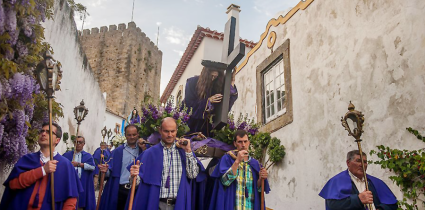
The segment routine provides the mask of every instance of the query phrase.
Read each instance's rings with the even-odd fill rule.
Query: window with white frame
[[[281,115],[286,114],[285,97],[285,89],[284,66],[283,57],[281,56],[273,62],[263,75],[263,80],[264,88],[263,86],[264,94],[263,92],[265,122],[267,123]]]

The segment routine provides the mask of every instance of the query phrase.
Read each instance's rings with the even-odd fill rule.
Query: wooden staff
[[[100,183],[99,183],[100,185],[99,190],[97,203],[96,210],[99,210],[100,203],[101,199],[101,197],[103,190],[104,185],[103,187],[103,185],[105,176],[105,172],[100,171]],[[109,163],[112,159],[111,157],[108,161],[104,161],[104,157],[105,156],[101,155],[101,164],[104,163]]]
[[[132,179],[132,183],[130,197],[128,210],[132,210],[133,203],[134,199],[135,190],[136,186],[137,176],[134,176]],[[140,166],[140,161],[138,160],[136,164],[135,160],[134,158],[134,165],[137,164]]]
[[[80,123],[77,123],[77,130],[74,142],[74,148],[72,161],[74,161],[76,152],[76,145],[78,137],[79,131],[79,129]]]
[[[50,161],[54,160],[53,159],[53,149],[54,151],[53,144],[53,139],[52,126],[53,128],[52,121],[52,97],[50,97],[48,98],[49,114],[49,143],[50,157]],[[52,210],[55,210],[55,206],[54,187],[54,173],[53,171],[50,175],[51,179],[51,188],[52,206]]]
[[[265,181],[262,177],[261,180],[261,185],[262,183],[261,190],[261,210],[264,210],[264,185]]]
[[[365,167],[363,159],[363,154],[361,145],[361,141],[363,140],[359,139],[357,140],[356,140],[360,155],[362,168],[363,172],[363,177],[365,181],[366,192],[367,191],[369,191],[368,183]],[[367,208],[370,210],[372,209],[372,204],[367,204]]]

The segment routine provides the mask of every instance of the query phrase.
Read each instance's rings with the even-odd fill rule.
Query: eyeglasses
[[[85,144],[85,142],[81,141],[77,141],[76,144]]]
[[[45,130],[43,129],[39,131],[39,134],[41,134],[45,132],[48,134],[50,133],[50,130]],[[56,133],[52,131],[52,134],[56,135]]]

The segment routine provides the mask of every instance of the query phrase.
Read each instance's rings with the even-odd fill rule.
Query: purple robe
[[[228,154],[225,154],[221,159],[211,176],[215,179],[214,189],[211,198],[209,209],[212,210],[235,209],[236,196],[237,180],[235,180],[228,186],[224,186],[221,182],[221,178],[233,164],[235,160]],[[254,159],[251,159],[248,164],[249,164],[251,169],[253,180],[253,194],[254,198],[253,207],[254,210],[259,210],[261,206],[261,193],[257,191],[257,182],[259,177],[260,165],[258,161]],[[264,183],[265,184],[264,189],[267,194],[269,193],[270,189],[267,178]]]
[[[159,209],[159,200],[163,166],[163,148],[162,144],[158,144],[148,149],[138,157],[142,164],[140,168],[139,175],[141,177],[141,181],[135,194],[133,206],[133,210],[144,210]],[[192,180],[186,177],[186,157],[185,152],[182,148],[177,148],[181,158],[183,168],[179,187],[175,205],[174,208],[177,210],[192,210],[191,203],[192,194],[191,190],[192,186]],[[195,181],[202,181],[206,177],[200,173],[204,171],[204,169],[198,159],[198,164],[200,171]],[[128,207],[128,199],[127,201],[126,210]]]
[[[13,190],[9,188],[9,182],[15,178],[19,177],[20,174],[36,168],[41,167],[40,160],[40,152],[28,154],[23,156],[15,165],[8,178],[4,183],[5,189],[0,206],[0,209],[5,210],[10,210],[27,209],[29,204],[30,198],[33,192],[36,183],[33,184],[25,189]],[[54,173],[55,210],[61,210],[65,201],[69,198],[77,198],[79,193],[84,191],[77,174],[71,162],[59,154],[57,154],[53,159],[58,161],[56,170]],[[50,181],[51,181],[50,174],[48,178],[48,182],[46,188],[46,192],[42,203],[41,210],[46,210],[51,209],[52,197],[51,198]]]
[[[195,76],[187,79],[185,90],[185,96],[184,103],[189,109],[192,108],[192,114],[188,122],[188,125],[190,129],[190,133],[197,132],[201,132],[208,137],[208,132],[212,130],[212,126],[207,118],[207,114],[205,111],[208,104],[208,98],[216,94],[223,94],[221,93],[216,93],[211,90],[206,93],[206,97],[203,99],[199,98],[197,92],[196,87],[197,81],[198,83],[199,76]],[[232,107],[238,96],[237,94],[231,94],[229,102],[229,112]],[[209,104],[213,107],[216,106],[213,104]],[[235,85],[235,89],[237,93],[237,91]]]
[[[326,184],[323,188],[319,194],[322,198],[327,199],[339,200],[347,198],[352,194],[352,183],[351,178],[347,169],[331,178]],[[372,184],[381,203],[390,205],[397,203],[397,199],[385,183],[381,180],[375,177],[366,174],[368,181]],[[325,209],[330,209],[327,205]]]
[[[117,208],[118,201],[119,181],[120,180],[122,163],[123,155],[124,145],[122,145],[112,151],[111,157],[112,159],[109,163],[110,174],[105,185],[105,187],[101,197],[101,200],[99,209],[104,210],[116,210]],[[139,155],[142,151],[143,150],[139,148]]]
[[[95,169],[94,173],[95,175],[99,174],[99,170],[98,165],[104,163],[101,163],[101,151],[100,147],[98,148],[97,148],[93,154],[93,156],[95,164]],[[104,151],[103,149],[104,161],[108,161],[110,156],[111,156],[111,152],[107,149],[105,149]]]
[[[81,178],[80,180],[83,187],[84,191],[79,194],[78,201],[78,208],[83,208],[86,210],[94,210],[96,207],[96,201],[94,187],[94,171],[84,170],[82,167],[81,174]],[[94,161],[92,155],[84,151],[81,151],[82,156],[81,161],[82,163],[86,163],[92,165],[94,165]],[[70,161],[72,161],[74,151],[69,151],[65,153],[64,152],[63,157],[67,158]]]

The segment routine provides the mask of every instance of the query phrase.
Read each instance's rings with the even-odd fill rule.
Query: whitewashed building
[[[341,125],[341,117],[345,115],[350,100],[365,117],[363,140],[363,148],[367,154],[381,144],[394,148],[412,150],[425,147],[424,143],[406,131],[405,127],[412,127],[425,133],[425,59],[425,29],[422,25],[425,21],[425,2],[420,0],[352,1],[318,0],[303,0],[285,15],[276,17],[265,23],[266,29],[262,34],[258,43],[248,54],[239,66],[235,84],[238,86],[239,96],[232,109],[236,112],[247,113],[263,125],[261,129],[281,139],[287,153],[283,162],[272,167],[269,171],[269,180],[272,191],[266,197],[267,207],[275,209],[325,210],[325,202],[318,194],[329,178],[346,169],[345,157],[347,152],[357,148],[354,140]],[[400,201],[403,197],[400,189],[388,178],[395,173],[381,169],[379,165],[370,164],[368,168],[368,173],[384,180]],[[368,158],[377,160],[376,155]]]

